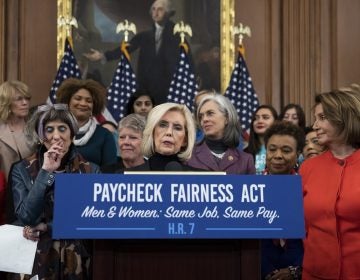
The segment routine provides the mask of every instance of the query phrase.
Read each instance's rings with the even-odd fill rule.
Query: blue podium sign
[[[146,239],[166,238],[170,239],[179,238],[222,238],[304,238],[304,220],[301,183],[300,176],[291,175],[287,176],[219,175],[142,175],[98,174],[62,174],[56,176],[55,187],[55,203],[53,227],[53,237],[57,239],[73,238]]]

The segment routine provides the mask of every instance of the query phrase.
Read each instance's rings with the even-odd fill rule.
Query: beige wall
[[[360,0],[235,0],[235,23],[241,22],[252,27],[252,37],[244,41],[246,49],[246,58],[248,66],[261,102],[273,104],[277,109],[290,102],[300,103],[304,107],[310,124],[311,118],[311,107],[315,93],[346,85],[353,82],[360,83],[360,16]],[[0,0],[0,80],[13,79],[19,79],[29,84],[34,96],[33,104],[44,102],[56,73],[56,1],[30,0]]]
[[[56,73],[56,34],[57,30],[56,23],[56,12],[57,6],[55,0],[48,1],[38,0],[0,0],[0,8],[2,13],[0,13],[0,23],[4,23],[4,32],[0,32],[0,41],[3,48],[0,54],[5,53],[0,58],[1,65],[0,70],[0,81],[16,79],[20,80],[28,84],[33,95],[32,104],[39,104],[45,101]]]
[[[360,83],[360,34],[359,30],[360,24],[360,1],[354,0],[236,0],[236,23],[241,22],[251,27],[253,36],[245,41],[247,63],[253,79],[255,88],[259,95],[262,103],[270,103],[278,109],[290,102],[300,103],[306,111],[308,123],[311,123],[311,111],[314,95],[318,92],[325,91],[352,83]]]

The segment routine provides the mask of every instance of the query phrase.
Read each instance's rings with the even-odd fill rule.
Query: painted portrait
[[[116,34],[116,25],[125,20],[135,23],[137,30],[137,35],[129,35],[130,45],[131,64],[136,76],[142,79],[142,71],[147,73],[157,71],[151,68],[142,69],[142,60],[147,60],[146,55],[142,54],[141,48],[152,49],[151,40],[144,39],[141,46],[133,50],[131,45],[135,45],[135,37],[147,32],[151,32],[156,24],[151,10],[155,0],[72,0],[72,12],[78,23],[78,28],[73,30],[74,51],[84,78],[91,78],[100,82],[106,87],[110,85],[114,72],[119,61],[119,54],[95,61],[89,60],[84,54],[96,51],[106,54],[120,52],[120,46],[124,34]],[[168,19],[172,24],[183,21],[192,27],[193,36],[186,39],[190,47],[190,56],[198,84],[200,89],[214,89],[220,92],[220,0],[178,0],[169,2],[168,0],[156,0],[170,3]],[[173,64],[177,62],[179,53],[178,43],[173,42],[179,42],[179,35],[173,35],[171,30],[168,35],[169,38],[163,39],[162,45],[167,41],[167,46],[162,52],[163,56],[168,58],[169,62],[168,72],[174,71]],[[151,83],[153,79],[151,77],[146,79],[146,83]],[[178,38],[174,41],[172,37]]]

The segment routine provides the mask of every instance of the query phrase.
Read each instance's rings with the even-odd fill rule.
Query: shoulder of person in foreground
[[[256,174],[256,171],[254,161],[254,157],[250,154],[244,151],[240,150],[236,148],[235,149],[239,155],[242,162],[246,162],[247,174],[251,175]]]
[[[107,164],[100,167],[101,171],[101,173],[111,174],[116,173],[122,173],[122,172],[124,169],[125,168],[123,163],[121,157],[117,157],[117,162],[112,164]]]
[[[331,152],[330,151],[326,151],[316,157],[310,158],[302,162],[299,169],[299,174],[302,175],[308,174],[308,172],[315,171],[317,170],[317,166],[323,169],[324,165],[331,156]]]
[[[111,132],[105,128],[99,125],[98,125],[96,130],[98,135],[103,138],[101,150],[102,153],[101,166],[104,165],[116,163],[117,159],[117,150],[115,140]]]

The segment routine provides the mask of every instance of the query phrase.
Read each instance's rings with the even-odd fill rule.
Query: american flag
[[[196,82],[194,73],[186,50],[187,46],[183,43],[180,47],[180,58],[175,72],[172,79],[169,90],[169,94],[167,97],[167,101],[176,103],[185,104],[189,109],[193,109],[194,98],[198,89],[197,83]]]
[[[233,104],[237,111],[243,130],[249,132],[252,116],[254,112],[255,112],[259,105],[259,101],[256,93],[254,89],[250,75],[245,61],[241,51],[239,51],[238,60],[232,73],[229,85],[225,92],[225,96],[229,98]]]
[[[126,107],[130,97],[136,90],[136,78],[129,61],[130,57],[126,49],[126,44],[125,46],[123,42],[121,49],[122,54],[111,83],[107,91],[107,98],[108,100],[107,109],[111,115],[116,124],[121,118],[125,116]]]
[[[52,85],[47,102],[48,104],[52,104],[56,103],[56,93],[59,87],[63,81],[71,77],[80,79],[81,77],[80,69],[78,65],[74,54],[71,46],[69,42],[68,38],[66,38],[65,43],[64,54],[59,67],[55,78]]]

